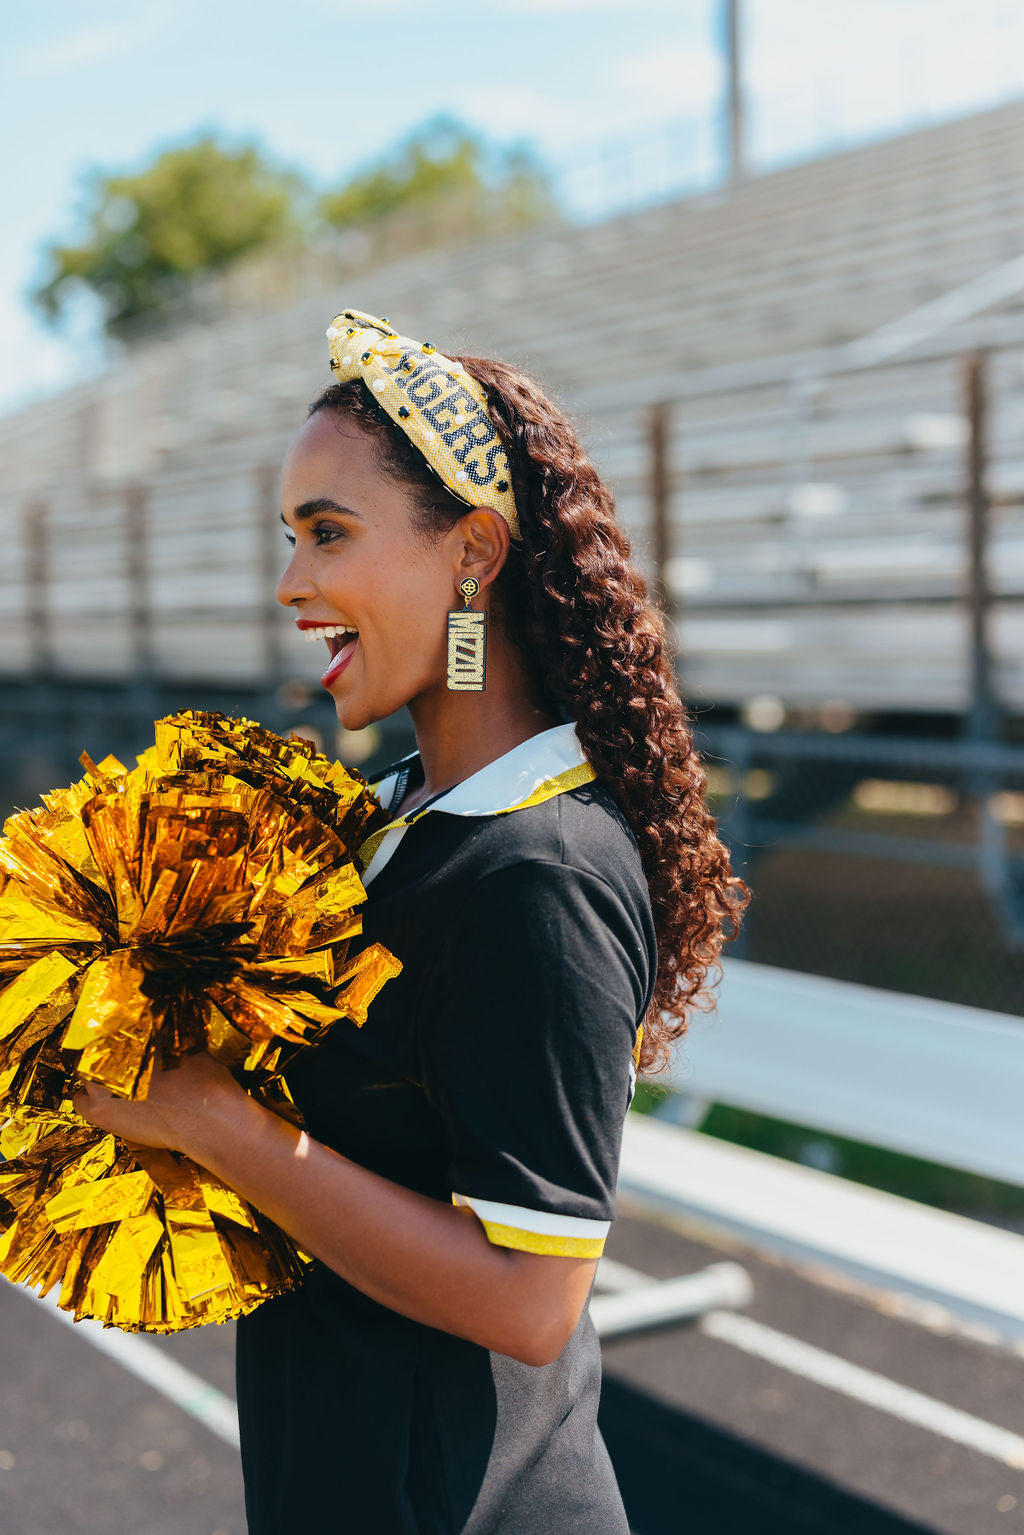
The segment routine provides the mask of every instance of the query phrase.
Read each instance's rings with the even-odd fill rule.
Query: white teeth
[[[352,630],[339,626],[320,626],[302,631],[306,643],[312,643],[322,640],[345,636],[353,638],[358,637],[358,631]]]

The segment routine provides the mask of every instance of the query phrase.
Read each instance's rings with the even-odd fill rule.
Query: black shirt
[[[492,1242],[524,1250],[599,1256],[611,1220],[624,1116],[633,1092],[642,1021],[653,992],[657,955],[649,898],[634,837],[610,795],[596,783],[571,723],[536,735],[450,791],[416,808],[365,846],[363,932],[352,948],[381,941],[404,963],[372,1003],[362,1029],[345,1020],[288,1071],[288,1082],[311,1135],[388,1179],[436,1198],[471,1206]],[[378,1303],[317,1262],[299,1290],[266,1302],[238,1324],[237,1375],[250,1535],[337,1531],[371,1535],[520,1535],[533,1530],[628,1535],[625,1515],[597,1421],[601,1354],[587,1306],[559,1359],[537,1368],[412,1320]],[[412,753],[374,785],[387,806],[423,782],[420,760]]]

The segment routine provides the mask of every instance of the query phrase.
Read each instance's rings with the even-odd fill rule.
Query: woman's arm
[[[225,1069],[198,1054],[154,1075],[147,1100],[130,1103],[92,1087],[76,1095],[76,1108],[93,1123],[136,1143],[174,1147],[211,1171],[291,1235],[301,1247],[371,1298],[406,1316],[532,1365],[545,1365],[558,1357],[574,1330],[590,1290],[597,1260],[530,1253],[492,1244],[473,1211],[414,1192],[363,1167],[297,1129],[248,1096]]]

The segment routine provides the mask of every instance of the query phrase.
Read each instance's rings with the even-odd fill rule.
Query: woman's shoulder
[[[537,805],[478,821],[462,844],[457,883],[475,917],[496,930],[506,928],[520,935],[516,951],[523,955],[523,919],[528,914],[527,932],[536,958],[554,946],[565,964],[574,965],[577,973],[596,966],[610,977],[618,963],[626,963],[631,975],[636,1016],[641,1016],[651,997],[658,964],[657,938],[649,891],[636,839],[622,810],[609,791],[595,780],[568,790]]]
[[[646,886],[638,843],[624,812],[608,789],[595,779],[559,796],[557,802],[562,843],[566,856],[574,861],[593,865],[595,872],[607,874],[610,870],[636,878]]]
[[[476,824],[472,851],[482,870],[534,862],[560,864],[605,882],[629,905],[650,909],[648,889],[636,838],[620,806],[604,786],[595,780],[574,787],[533,806],[493,816]]]

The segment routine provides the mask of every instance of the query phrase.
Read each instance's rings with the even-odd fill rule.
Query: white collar
[[[526,739],[423,808],[415,808],[386,827],[362,876],[364,885],[379,872],[394,851],[406,828],[421,816],[435,811],[464,816],[487,816],[509,811],[529,801],[550,781],[574,769],[587,768],[589,777],[595,777],[578,736],[575,722],[568,721]],[[383,804],[387,804],[399,775],[395,772],[378,782],[369,785]]]
[[[410,820],[431,810],[440,810],[450,814],[481,816],[505,811],[525,800],[546,780],[587,761],[576,730],[575,722],[569,721],[539,733],[520,743],[435,800],[421,812],[417,808],[407,814]],[[369,785],[386,806],[398,776],[397,771],[379,783]]]

